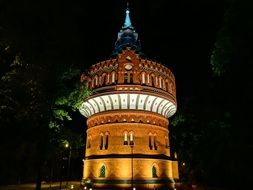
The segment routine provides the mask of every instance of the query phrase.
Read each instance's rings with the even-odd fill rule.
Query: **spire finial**
[[[132,27],[130,18],[129,13],[130,13],[129,6],[129,2],[127,2],[126,15],[124,24],[123,28],[125,28]]]

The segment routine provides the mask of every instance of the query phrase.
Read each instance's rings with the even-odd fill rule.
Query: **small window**
[[[156,135],[155,134],[154,139],[154,149],[157,150]]]
[[[163,78],[159,77],[159,88],[162,88],[162,79]]]
[[[142,84],[145,84],[145,72],[142,72]]]
[[[130,72],[130,83],[133,83],[133,74],[134,73]]]
[[[115,81],[115,71],[113,71],[112,74],[112,82],[114,85]]]
[[[99,77],[95,76],[95,86],[99,85],[98,84],[98,78]]]
[[[106,151],[108,148],[108,139],[109,141],[108,137],[109,138],[108,135],[109,134],[106,134],[105,147]]]
[[[105,177],[106,170],[104,164],[100,169],[100,176],[98,177]]]
[[[152,169],[152,177],[155,178],[157,177],[157,170],[155,166],[153,166]]]
[[[149,134],[149,147],[151,151],[153,149],[152,142],[152,136],[151,135],[153,134]]]
[[[107,76],[107,84],[110,84],[110,73],[108,73]]]
[[[126,131],[124,133],[124,145],[128,145],[128,135]]]
[[[103,148],[103,134],[101,134],[100,137],[100,150],[104,149]]]
[[[124,83],[128,83],[128,72],[125,72],[124,77]]]
[[[134,136],[133,132],[130,132],[130,145],[134,145]]]

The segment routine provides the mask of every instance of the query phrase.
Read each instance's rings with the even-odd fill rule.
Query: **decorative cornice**
[[[100,125],[110,124],[117,123],[138,123],[155,125],[167,129],[169,124],[168,119],[165,118],[157,114],[152,113],[144,111],[140,112],[136,111],[110,111],[107,113],[99,113],[94,115],[87,120],[88,129],[89,128],[94,127]]]
[[[105,155],[94,155],[88,156],[84,159],[89,160],[101,159],[105,159],[118,158],[116,159],[125,158],[134,158],[151,159],[156,159],[168,161],[174,161],[174,158],[167,156],[163,154],[154,154],[156,155],[148,154],[107,154]]]
[[[92,71],[91,70],[89,74],[91,77],[97,75],[101,75],[106,72],[107,73],[108,73],[114,70],[117,70],[118,66],[118,64],[114,64],[116,65],[113,65],[101,67],[99,69]]]
[[[123,92],[119,93],[98,94],[97,96],[91,96],[90,98],[83,102],[80,108],[80,111],[84,116],[89,117],[97,113],[109,111],[114,110],[130,110],[147,111],[159,114],[167,118],[171,117],[176,111],[176,104],[173,98],[167,97],[158,96],[154,93],[150,93],[150,94],[142,92],[137,93],[135,92],[128,92],[126,93]]]

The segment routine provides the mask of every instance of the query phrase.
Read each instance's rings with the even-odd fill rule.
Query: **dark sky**
[[[202,85],[210,77],[211,69],[209,62],[212,49],[219,30],[223,22],[223,17],[227,6],[225,2],[221,0],[176,0],[178,1],[162,0],[152,1],[148,0],[142,1],[132,0],[130,3],[130,14],[132,23],[139,34],[139,38],[141,42],[143,52],[151,59],[157,60],[172,69],[176,76],[178,95],[178,99],[181,95],[186,96],[198,89],[198,85]],[[102,60],[109,57],[113,48],[118,32],[124,21],[126,1],[115,0],[113,1],[102,1],[98,3],[93,1],[86,4],[84,10],[80,10],[84,17],[80,20],[81,28],[86,36],[81,35],[81,39],[88,44],[85,47],[88,52],[88,60],[87,64],[92,64],[97,61]]]
[[[154,1],[148,0],[130,0],[130,15],[132,23],[139,34],[143,52],[150,58],[158,61],[168,66],[175,73],[179,99],[181,93],[185,96],[194,91],[193,89],[198,90],[198,85],[202,85],[210,76],[211,68],[209,63],[211,53],[218,31],[222,25],[225,11],[227,7],[226,3],[222,0],[159,0]],[[73,4],[69,8],[68,3],[63,5],[63,11],[57,10],[62,13],[67,7],[66,14],[67,24],[63,28],[68,28],[65,34],[67,39],[70,34],[72,36],[69,41],[73,38],[76,44],[72,44],[74,52],[78,52],[78,57],[82,55],[81,63],[85,67],[99,61],[109,58],[116,40],[117,34],[124,22],[126,1],[120,0],[111,0],[109,1],[91,1]],[[71,34],[73,26],[76,33]]]
[[[110,58],[111,53],[119,31],[124,22],[126,4],[126,0],[95,1],[73,0],[75,1],[46,0],[42,1],[22,0],[0,0],[0,6],[1,30],[8,31],[12,38],[17,40],[16,44],[22,44],[32,56],[38,55],[38,60],[48,61],[53,63],[56,61],[68,62],[75,65],[81,65],[83,69],[87,69],[91,65],[99,61]],[[178,95],[183,94],[187,95],[192,89],[197,88],[199,81],[204,81],[210,74],[210,67],[209,62],[212,49],[216,38],[217,32],[220,28],[222,24],[224,15],[227,5],[224,0],[158,0],[154,1],[148,0],[130,0],[130,15],[132,23],[139,34],[143,52],[148,57],[166,65],[175,73],[178,91]]]

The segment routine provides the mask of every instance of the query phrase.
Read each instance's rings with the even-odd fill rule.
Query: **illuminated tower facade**
[[[177,108],[176,97],[176,87],[174,75],[167,67],[157,62],[142,57],[138,35],[135,31],[130,20],[129,10],[127,7],[125,21],[123,26],[118,35],[112,58],[92,65],[88,73],[81,75],[81,81],[87,85],[92,91],[92,95],[84,100],[80,108],[80,112],[87,118],[87,132],[86,153],[84,161],[83,176],[83,182],[96,188],[111,189],[155,189],[163,189],[166,187],[173,187],[174,182],[179,179],[178,170],[178,163],[173,156],[171,156],[169,140],[169,118],[175,113]]]

